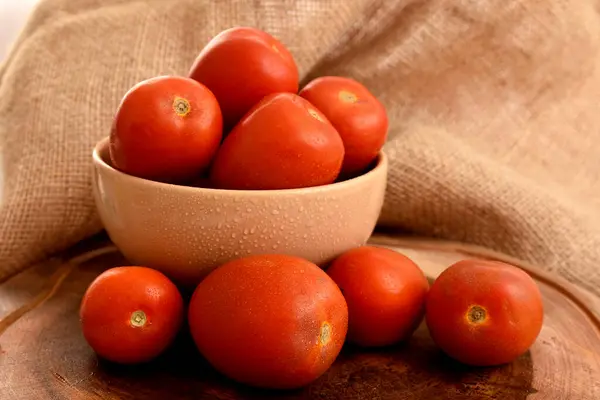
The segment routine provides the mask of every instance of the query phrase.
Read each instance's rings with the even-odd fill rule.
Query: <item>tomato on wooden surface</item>
[[[184,315],[183,300],[176,286],[163,274],[150,268],[134,266],[111,268],[97,277],[88,288],[83,298],[80,309],[80,318],[83,334],[87,342],[100,357],[117,363],[128,364],[142,363],[153,359],[166,349],[173,340],[181,327]]]
[[[339,173],[344,155],[344,146],[339,134],[326,118],[310,103],[297,95],[289,93],[280,93],[267,96],[252,109],[238,124],[225,139],[218,151],[213,164],[210,177],[215,187],[227,189],[288,189],[324,185],[334,182]]]
[[[209,89],[192,79],[180,77],[160,76],[140,82],[130,89],[123,98],[116,112],[110,138],[110,156],[114,167],[128,174],[152,180],[176,183],[187,181],[199,175],[207,169],[222,139],[222,115],[216,99]]]
[[[338,257],[326,271],[339,286],[347,302],[349,313],[348,341],[365,347],[390,345],[409,338],[423,319],[425,307],[425,300],[429,285],[425,276],[418,266],[406,256],[389,249],[369,246],[363,246],[351,250]]]
[[[188,316],[192,336],[199,350],[215,368],[236,381],[260,387],[275,388],[292,388],[304,386],[317,378],[329,368],[339,354],[346,336],[348,312],[345,300],[336,284],[315,264],[297,257],[282,255],[255,255],[232,261],[216,269],[199,284],[191,299]]]
[[[543,318],[543,306],[540,292],[535,282],[527,273],[516,267],[504,263],[479,260],[465,260],[453,264],[439,276],[432,286],[426,304],[426,321],[432,337],[438,346],[451,357],[463,363],[478,366],[489,366],[508,363],[527,351],[534,342],[542,328]]]
[[[269,34],[258,29],[247,27],[236,27],[224,31],[215,36],[203,49],[196,59],[189,73],[190,77],[207,86],[217,97],[223,113],[226,131],[232,128],[245,114],[252,107],[268,94],[280,92],[287,92],[296,93],[298,89],[298,70],[292,55],[283,44]]]
[[[330,76],[316,78],[310,82],[300,91],[299,95],[308,100],[325,115],[341,135],[345,148],[345,156],[341,174],[346,177],[356,175],[362,172],[375,160],[387,137],[388,119],[385,108],[373,94],[362,84],[350,78]]]

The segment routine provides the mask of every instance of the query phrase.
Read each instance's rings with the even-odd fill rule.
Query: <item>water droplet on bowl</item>
[[[280,212],[279,211],[274,209],[273,211],[272,209],[272,214],[274,215],[278,215]]]

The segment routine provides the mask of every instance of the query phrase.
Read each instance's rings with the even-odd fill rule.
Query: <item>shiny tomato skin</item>
[[[348,304],[349,316],[348,341],[363,347],[374,347],[387,346],[408,339],[424,318],[425,300],[429,285],[425,276],[418,266],[406,256],[389,249],[370,246],[363,246],[348,251],[337,258],[327,270],[328,275],[338,284]]]
[[[299,76],[297,67],[292,55],[284,45],[268,33],[249,27],[236,27],[225,30],[213,38],[203,49],[197,57],[189,73],[190,77],[206,85],[217,97],[223,113],[226,133],[230,130],[249,110],[265,96],[273,93],[282,92],[297,93]]]
[[[139,177],[163,182],[176,183],[186,182],[202,174],[208,167],[222,139],[222,116],[216,98],[206,87],[189,78],[169,76],[160,76],[143,81],[132,87],[123,98],[116,112],[110,137],[110,156],[114,167],[126,173]]]
[[[233,380],[254,386],[281,389],[298,388],[306,385],[319,377],[331,366],[342,348],[347,330],[347,308],[344,298],[336,285],[323,270],[307,260],[291,256],[271,254],[250,256],[229,262],[213,271],[199,284],[192,297],[189,307],[188,318],[192,336],[199,350],[214,367]]]
[[[210,177],[215,187],[226,189],[246,189],[250,190],[289,189],[323,185],[333,183],[339,174],[344,154],[343,142],[335,129],[319,111],[306,100],[294,94],[288,93],[280,93],[267,96],[260,102],[242,119],[225,139],[218,151],[212,167]]]
[[[310,81],[298,94],[308,100],[325,115],[340,134],[345,145],[345,156],[341,174],[346,177],[354,176],[363,172],[375,160],[387,137],[388,125],[388,119],[385,107],[364,85],[350,78],[331,76],[323,76]]]
[[[426,304],[426,320],[431,336],[439,347],[451,357],[463,363],[476,366],[492,366],[508,363],[527,351],[537,338],[543,323],[543,305],[540,292],[534,280],[523,270],[505,263],[480,260],[464,260],[453,264],[439,276],[432,286]]]
[[[183,300],[176,286],[163,274],[150,268],[135,266],[125,266],[110,269],[104,272],[93,281],[85,293],[80,308],[80,320],[83,334],[87,342],[100,357],[120,364],[135,364],[149,361],[164,351],[174,339],[182,324],[184,313]]]

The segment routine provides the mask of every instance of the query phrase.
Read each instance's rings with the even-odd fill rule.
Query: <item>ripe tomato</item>
[[[292,55],[280,42],[270,35],[257,29],[246,27],[236,27],[224,31],[217,35],[205,46],[196,59],[189,73],[190,77],[206,85],[217,97],[223,113],[226,131],[230,129],[243,117],[246,112],[267,95],[278,92],[287,92],[296,93],[298,89],[298,70]]]
[[[155,270],[144,267],[129,266],[113,268],[104,272],[95,279],[84,294],[80,309],[80,318],[83,334],[88,343],[100,357],[118,363],[131,364],[149,361],[161,353],[174,339],[183,321],[183,300],[176,286],[163,274]]]
[[[343,143],[338,133],[322,114],[307,101],[294,94],[288,93],[280,93],[267,96],[250,111],[225,139],[216,156],[211,171],[211,179],[216,187],[228,189],[288,189],[322,185],[334,182],[339,173],[344,155]]]
[[[443,272],[432,286],[426,304],[426,319],[432,338],[443,351],[453,358],[466,364],[481,366],[489,366],[507,363],[524,353],[533,344],[541,329],[543,321],[543,306],[540,292],[536,284],[528,274],[513,266],[498,262],[475,260],[464,260],[456,263]]]
[[[304,386],[317,378],[329,368],[341,350],[347,330],[348,311],[345,300],[336,284],[316,265],[304,259],[283,255],[256,255],[232,261],[216,269],[201,282],[192,296],[189,308],[189,324],[193,338],[199,350],[214,367],[234,380],[255,386],[271,388],[294,388]]]
[[[209,165],[220,143],[222,136],[222,118],[219,106],[215,97],[207,88],[192,79],[177,77],[162,76],[140,82],[130,89],[121,101],[116,113],[110,137],[110,155],[113,165],[124,172],[139,177],[155,180],[175,183],[189,180],[201,174]]]
[[[352,79],[341,77],[328,76],[315,79],[309,83],[300,91],[299,95],[308,100],[324,114],[338,131],[342,138],[345,148],[345,156],[341,175],[350,176],[363,172],[377,156],[387,137],[388,120],[385,108],[363,85]]]
[[[363,246],[351,250],[343,254],[334,261],[327,271],[330,277],[338,284],[348,304],[349,316],[348,341],[362,346],[386,346],[409,338],[423,319],[426,294],[429,286],[426,278],[417,265],[405,256],[389,249],[369,246]]]

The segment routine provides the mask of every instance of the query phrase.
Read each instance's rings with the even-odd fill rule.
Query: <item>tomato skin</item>
[[[83,298],[80,308],[80,320],[83,334],[87,342],[100,357],[117,363],[132,364],[147,362],[159,355],[170,345],[181,327],[184,315],[184,307],[182,298],[176,286],[163,274],[150,268],[134,266],[111,268],[97,277],[88,288]],[[133,326],[132,318],[137,311],[141,311],[145,314],[146,322],[141,326]]]
[[[342,348],[347,330],[347,308],[344,298],[335,283],[318,267],[305,259],[283,255],[255,255],[232,261],[216,269],[199,284],[191,299],[188,316],[192,336],[199,350],[215,368],[236,381],[260,387],[281,389],[302,387],[316,379],[330,367]]]
[[[426,304],[426,319],[432,338],[441,349],[451,357],[463,363],[476,366],[490,366],[508,363],[527,351],[537,338],[543,323],[543,306],[540,292],[535,282],[528,274],[516,267],[504,263],[479,260],[464,260],[454,264],[444,271],[432,285]],[[481,316],[481,308],[485,313],[485,318],[473,323]]]
[[[282,43],[267,33],[254,28],[246,27],[236,27],[224,31],[215,36],[203,49],[196,59],[188,76],[206,85],[217,97],[223,113],[227,133],[249,110],[265,96],[273,93],[282,92],[297,93],[299,76],[297,67],[291,54]]]
[[[110,156],[114,167],[124,172],[139,177],[159,181],[174,183],[184,182],[200,175],[207,169],[222,139],[222,116],[216,98],[206,87],[191,79],[180,77],[162,76],[149,79],[136,84],[126,93],[117,110],[110,136]]]
[[[348,341],[364,347],[372,347],[387,346],[409,338],[423,319],[425,308],[425,300],[429,285],[425,276],[416,264],[407,257],[389,249],[370,246],[363,246],[351,250],[338,257],[327,270],[328,274],[340,287],[348,305],[349,315]]]
[[[210,177],[215,187],[226,189],[288,189],[323,185],[333,183],[339,174],[344,154],[343,142],[335,129],[319,111],[307,101],[297,95],[289,93],[280,93],[267,96],[252,109],[238,124],[225,139],[218,151],[213,164]]]
[[[388,128],[388,119],[385,107],[362,84],[350,78],[330,76],[315,78],[300,91],[299,95],[308,100],[326,116],[340,134],[345,145],[345,156],[342,171],[342,176],[353,176],[363,172],[375,159],[386,140]]]

